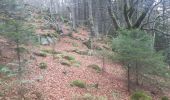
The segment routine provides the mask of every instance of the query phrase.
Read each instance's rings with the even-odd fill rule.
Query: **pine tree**
[[[152,37],[145,32],[137,29],[135,30],[124,30],[118,31],[122,33],[118,36],[119,37],[113,39],[113,49],[115,53],[116,51],[116,59],[117,59],[123,63],[126,67],[128,72],[128,90],[130,87],[130,72],[132,72],[132,74],[135,78],[136,85],[139,85],[139,74],[140,76],[145,75],[150,75],[165,76],[166,71],[167,67],[165,66],[167,66],[164,62],[164,56],[159,51],[159,53],[155,51],[153,45],[153,41]]]

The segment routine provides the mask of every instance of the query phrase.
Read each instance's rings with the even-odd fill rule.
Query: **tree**
[[[161,76],[165,76],[166,71],[167,67],[165,63],[164,62],[164,57],[161,53],[155,52],[153,45],[152,37],[143,31],[137,30],[122,30],[118,32],[120,32],[120,35],[116,38],[113,39],[113,49],[117,54],[116,53],[116,58],[125,65],[127,69],[128,83],[128,90],[130,90],[130,73],[132,73],[132,76],[135,77],[135,81],[136,85],[140,85],[139,80],[139,76],[141,77],[144,75],[148,75],[148,76],[152,75]]]
[[[17,2],[13,0],[13,4],[14,3],[11,10],[10,10],[5,13],[6,18],[0,19],[4,21],[0,26],[1,31],[0,35],[5,37],[16,44],[16,49],[15,47],[17,58],[17,62],[18,68],[16,73],[17,79],[15,82],[7,83],[10,84],[18,83],[19,87],[20,86],[18,90],[19,95],[19,97],[20,99],[24,98],[22,94],[22,93],[19,92],[23,87],[22,82],[23,72],[26,65],[25,65],[27,61],[25,60],[27,59],[22,56],[22,51],[21,44],[27,44],[33,42],[33,40],[36,40],[36,36],[34,35],[33,34],[33,27],[25,22],[27,17],[26,16],[24,12],[25,11],[22,5],[17,5]],[[12,12],[10,11],[16,11],[14,12],[10,13]],[[10,2],[8,2],[9,4],[10,6]],[[7,8],[8,10],[8,7]]]

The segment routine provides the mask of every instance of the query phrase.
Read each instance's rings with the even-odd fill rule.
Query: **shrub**
[[[123,64],[126,68],[128,73],[127,78],[128,76],[128,83],[130,83],[130,76],[134,76],[136,85],[140,85],[139,80],[139,74],[143,76],[144,75],[146,76],[147,74],[147,77],[152,75],[164,77],[166,74],[167,70],[167,66],[165,62],[164,61],[164,57],[161,52],[156,52],[154,49],[153,42],[153,38],[150,34],[140,30],[136,29],[134,30],[121,30],[119,36],[113,39],[112,44],[112,48],[115,53],[113,59],[116,60],[117,60]],[[128,87],[128,91],[130,88],[131,87]],[[131,74],[133,75],[128,75]],[[160,83],[159,81],[158,83]],[[128,86],[130,86],[129,84]]]
[[[70,85],[72,86],[76,86],[80,88],[86,88],[86,83],[83,81],[79,80],[76,80],[72,81]]]
[[[46,69],[48,67],[46,63],[45,62],[41,62],[39,65],[39,68],[42,69]]]
[[[137,92],[136,92],[131,96],[131,100],[152,100],[152,98],[144,92],[140,91]]]
[[[168,100],[170,99],[166,96],[164,96],[160,99],[163,100]]]
[[[98,73],[102,71],[102,70],[98,65],[94,64],[86,66],[93,69],[97,71],[95,72],[99,72]]]

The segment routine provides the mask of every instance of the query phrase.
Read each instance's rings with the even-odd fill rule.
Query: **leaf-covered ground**
[[[60,54],[55,54],[56,58],[55,56],[54,59],[52,54],[47,54],[47,57],[42,57],[36,56],[35,55],[36,59],[29,69],[29,78],[30,80],[35,79],[39,79],[38,81],[34,81],[34,87],[35,91],[37,90],[42,93],[44,97],[48,100],[72,100],[72,98],[76,95],[81,94],[81,95],[89,93],[98,96],[105,96],[110,100],[128,100],[128,97],[126,85],[125,72],[122,67],[119,64],[113,63],[107,59],[104,65],[105,67],[105,72],[101,72],[99,73],[92,69],[86,66],[93,64],[95,64],[101,67],[103,67],[103,63],[102,58],[94,56],[90,56],[87,54],[82,55],[75,52],[74,51],[74,50],[78,50],[90,52],[90,51],[83,43],[83,41],[87,40],[88,36],[88,32],[82,28],[80,28],[77,33],[73,33],[73,37],[67,36],[60,37],[60,41],[57,41],[55,47],[55,51],[59,52]],[[88,84],[98,84],[98,88],[86,87],[88,88],[82,88],[74,87],[70,86],[71,82],[75,80],[80,80],[84,81]],[[75,61],[79,62],[79,66],[75,66],[71,62],[70,66],[60,64],[62,63],[60,62],[67,61],[63,58],[65,57],[59,57],[63,54],[64,55],[66,55],[71,56],[75,58]],[[41,46],[37,48],[35,46],[34,51],[35,52],[41,51],[44,50],[51,50],[53,47],[49,45],[45,45],[47,46]],[[40,69],[38,65],[40,63],[43,62],[47,63],[47,69]],[[63,26],[64,33],[68,34],[67,33],[66,27]],[[40,24],[41,25],[44,23]]]

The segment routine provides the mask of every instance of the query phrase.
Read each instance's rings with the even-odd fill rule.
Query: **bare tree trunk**
[[[94,22],[93,15],[93,11],[92,4],[92,0],[88,0],[89,10],[89,21],[91,33],[90,36],[93,37],[96,35],[95,32]]]
[[[72,27],[74,31],[76,28],[76,18],[75,14],[76,16],[75,11],[75,7],[74,0],[72,0],[72,4],[73,3],[71,7],[72,8],[71,12],[72,10],[72,15],[71,13],[72,19]]]

